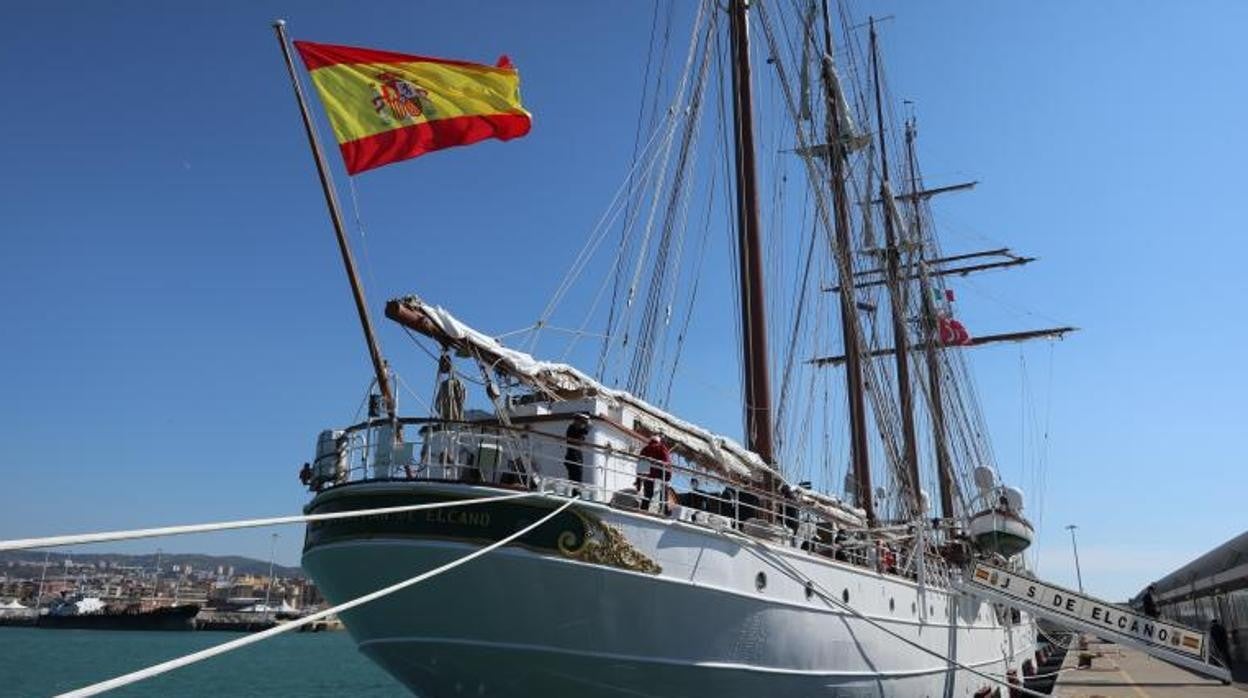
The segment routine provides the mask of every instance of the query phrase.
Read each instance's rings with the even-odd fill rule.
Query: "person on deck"
[[[783,525],[796,535],[800,527],[800,510],[797,504],[797,494],[791,486],[786,483],[781,485],[780,491],[781,497],[781,516]]]
[[[881,550],[880,562],[881,564],[881,571],[890,574],[897,574],[897,555],[891,544],[884,544]]]
[[[1213,646],[1216,651],[1216,657],[1224,667],[1230,668],[1231,664],[1231,658],[1228,637],[1225,627],[1220,622],[1218,618],[1214,618],[1210,621],[1209,632],[1209,636]]]
[[[1154,585],[1149,585],[1142,596],[1141,600],[1141,604],[1143,612],[1148,617],[1156,619],[1158,616],[1158,612],[1154,595]]]
[[[444,353],[439,359],[438,374],[438,386],[435,398],[435,404],[437,415],[440,419],[447,421],[462,421],[464,417],[464,407],[466,395],[465,387],[456,375],[450,356]]]
[[[315,489],[312,484],[313,476],[313,470],[309,462],[305,462],[299,472],[299,479],[302,484],[310,489]]]
[[[847,549],[848,541],[848,537],[843,529],[837,529],[834,535],[833,542],[833,555],[834,559],[843,562],[849,562],[849,557]]]
[[[678,503],[698,510],[711,512],[711,501],[707,494],[700,489],[698,478],[691,478],[690,483],[690,492],[678,498]]]
[[[578,413],[565,431],[567,446],[564,459],[569,480],[578,483],[583,482],[584,453],[581,448],[588,436],[590,429],[590,420],[588,414]]]
[[[661,479],[665,483],[670,481],[671,477],[670,460],[670,451],[665,444],[662,436],[656,434],[650,438],[647,444],[640,452],[637,467],[638,480],[643,494],[643,510],[648,510],[654,495],[655,482]]]

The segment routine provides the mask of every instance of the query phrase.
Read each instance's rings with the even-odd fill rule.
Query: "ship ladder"
[[[968,575],[954,583],[955,588],[964,593],[1023,610],[1067,628],[1092,634],[1117,644],[1131,647],[1178,666],[1229,683],[1232,676],[1227,668],[1215,663],[1210,656],[1206,633],[1178,624],[1146,616],[1124,606],[1109,603],[1097,598],[979,561]]]

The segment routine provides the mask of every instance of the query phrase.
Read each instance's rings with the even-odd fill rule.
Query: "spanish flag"
[[[354,174],[439,149],[470,144],[489,138],[508,140],[528,134],[532,116],[521,106],[518,73],[505,56],[494,66],[353,47],[295,41],[296,45],[327,112],[349,174]]]

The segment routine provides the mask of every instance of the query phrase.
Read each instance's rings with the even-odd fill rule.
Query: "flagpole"
[[[388,417],[393,421],[396,415],[396,407],[392,388],[367,309],[365,298],[345,232],[342,214],[328,167],[320,145],[293,61],[285,28],[285,21],[279,18],[273,24],[283,54],[318,171],[326,201],[334,227],[342,259],[351,287],[356,307],[369,350],[375,373],[377,383],[385,401]]]

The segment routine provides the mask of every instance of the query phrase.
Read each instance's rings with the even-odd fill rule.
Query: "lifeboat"
[[[979,512],[970,518],[968,531],[977,547],[985,551],[999,554],[1007,558],[1017,555],[1029,547],[1034,539],[1034,530],[1030,523],[1018,513],[1000,508],[994,508]]]
[[[980,488],[983,501],[989,503],[987,507],[971,516],[968,523],[968,533],[977,547],[986,552],[998,554],[1006,558],[1012,557],[1026,550],[1034,540],[1034,528],[1022,514],[1023,506],[1022,492],[1016,488],[997,485],[991,472],[984,468],[977,468],[975,474],[976,481]]]

